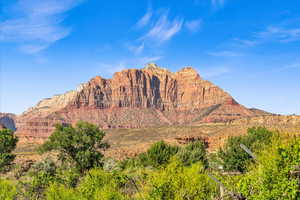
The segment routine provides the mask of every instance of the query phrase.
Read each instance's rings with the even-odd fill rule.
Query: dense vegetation
[[[17,137],[12,133],[14,132],[8,129],[2,129],[4,130],[0,130],[0,171],[5,171],[14,159],[15,157],[16,156],[11,153],[15,148],[18,140]]]
[[[276,199],[300,199],[300,136],[274,132],[261,127],[250,128],[247,135],[229,138],[223,148],[214,153],[208,153],[206,144],[200,140],[181,146],[173,146],[161,141],[154,144],[147,151],[135,157],[120,161],[116,161],[110,158],[104,158],[102,152],[108,145],[102,141],[104,134],[98,127],[84,122],[79,122],[75,127],[58,125],[54,133],[45,144],[40,147],[41,152],[54,151],[51,155],[57,155],[53,158],[47,156],[44,160],[34,164],[27,170],[20,171],[17,165],[10,169],[15,178],[5,179],[0,179],[0,199],[8,200],[13,199],[78,200],[127,200],[131,199],[142,200],[146,199],[153,200],[167,200],[171,199],[180,200],[233,199],[239,198],[271,200]],[[241,143],[249,148],[255,155],[255,159],[241,148]],[[226,187],[221,190],[218,181]],[[11,140],[5,137],[7,142]]]

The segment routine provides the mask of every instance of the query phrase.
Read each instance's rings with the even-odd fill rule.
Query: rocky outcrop
[[[129,128],[159,126],[197,122],[223,122],[247,116],[254,116],[253,112],[238,103],[227,93],[212,83],[201,78],[197,72],[191,67],[186,67],[179,71],[174,73],[169,71],[154,64],[148,64],[144,69],[128,69],[120,72],[116,72],[111,79],[105,79],[99,76],[95,77],[88,82],[79,86],[76,90],[68,92],[62,95],[58,95],[51,98],[40,101],[35,107],[31,108],[18,118],[17,123],[19,135],[38,137],[48,137],[53,130],[54,124],[59,123],[74,123],[79,120],[83,120],[97,124],[103,128]]]
[[[13,130],[11,131],[16,131],[15,118],[17,117],[13,114],[9,113],[0,113],[0,129],[4,129],[5,128]]]

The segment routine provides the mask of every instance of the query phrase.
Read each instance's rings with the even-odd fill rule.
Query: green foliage
[[[97,151],[106,146],[102,143],[103,133],[97,127],[80,121],[75,128],[68,126],[58,126],[52,138],[42,147],[42,151],[58,150],[60,162],[54,161],[48,158],[31,166],[30,170],[19,176],[16,185],[8,181],[0,179],[0,199],[8,200],[15,199],[78,200],[127,200],[131,199],[142,200],[167,200],[171,199],[182,200],[220,199],[219,186],[207,176],[208,171],[213,174],[228,188],[232,191],[243,194],[249,200],[261,200],[286,199],[297,200],[300,196],[300,175],[294,172],[300,171],[300,138],[283,137],[283,135],[277,135],[264,128],[250,128],[246,136],[233,137],[228,140],[224,148],[215,154],[207,154],[205,143],[199,141],[180,147],[169,145],[161,141],[152,145],[148,151],[136,157],[120,162],[109,158],[103,159],[103,155]],[[238,175],[228,175],[214,169],[213,164],[221,160],[226,170],[237,170],[245,172]],[[257,159],[253,163],[248,155],[240,148],[240,144],[244,144],[256,153]],[[98,152],[101,155],[95,156]],[[210,163],[209,169],[207,163]]]
[[[261,153],[258,159],[258,164],[252,166],[251,170],[239,181],[237,185],[241,193],[245,195],[249,200],[260,199],[287,199],[294,200],[299,199],[300,195],[300,178],[299,174],[293,174],[296,168],[300,167],[300,140],[299,138],[296,140],[290,140],[287,144],[283,144],[278,140],[271,146]]]
[[[75,188],[77,186],[78,182],[81,177],[81,173],[78,170],[78,169],[70,167],[71,168],[58,168],[56,172],[56,181],[69,187]]]
[[[238,171],[243,172],[247,169],[247,165],[249,164],[251,160],[251,156],[246,153],[240,146],[240,144],[244,144],[245,145],[253,151],[258,151],[264,147],[265,145],[270,143],[273,135],[273,133],[265,128],[261,127],[257,127],[252,128],[249,128],[246,136],[238,136],[229,138],[226,143],[224,147],[224,148],[219,150],[218,155],[221,161],[221,164],[226,171]]]
[[[47,200],[79,200],[80,198],[79,199],[78,195],[74,189],[71,189],[67,188],[63,185],[57,184],[58,183],[54,183],[50,185],[45,194]]]
[[[101,149],[105,149],[109,146],[107,144],[102,142],[105,133],[96,126],[92,124],[85,122],[78,122],[74,128],[70,125],[66,126],[62,125],[57,125],[54,133],[50,136],[48,141],[43,144],[40,149],[41,152],[56,150],[59,152],[59,159],[64,162],[69,162],[75,165],[78,170],[82,172],[92,168],[102,166],[102,162],[103,154],[97,150]]]
[[[197,141],[189,144],[179,150],[176,156],[177,156],[180,161],[186,166],[193,164],[193,163],[201,161],[204,166],[207,167],[206,149],[206,146],[204,142],[202,141]]]
[[[171,157],[173,156],[177,153],[179,149],[178,147],[169,145],[162,141],[155,143],[148,149],[148,151],[139,155],[139,159],[140,163],[144,166],[149,166],[158,167],[162,165],[167,164]]]
[[[124,200],[126,199],[125,195],[121,193],[121,187],[125,184],[126,180],[122,175],[113,173],[106,172],[100,169],[91,169],[86,175],[80,183],[77,188],[69,188],[61,184],[54,183],[50,185],[46,192],[46,200],[71,200],[75,199],[84,200]]]
[[[12,200],[16,198],[17,192],[16,187],[10,182],[9,181],[0,179],[0,199],[3,200]]]
[[[202,200],[213,199],[217,194],[217,187],[208,177],[205,173],[204,168],[200,163],[196,163],[188,167],[184,167],[180,161],[174,160],[165,168],[154,172],[150,175],[149,180],[146,184],[143,189],[142,199],[157,200],[165,199],[184,200],[197,200],[204,199]]]
[[[32,168],[29,173],[30,178],[31,177],[30,181],[26,184],[27,187],[25,195],[29,197],[31,199],[39,199],[43,197],[45,189],[53,182],[56,180],[56,170],[57,168],[54,162],[55,161],[49,160],[51,159],[46,159],[46,160],[39,162],[32,166]]]
[[[78,190],[81,195],[84,199],[108,199],[106,200],[115,199],[122,199],[122,196],[119,189],[120,188],[124,185],[126,181],[125,177],[117,173],[109,173],[104,171],[100,169],[94,169],[88,172],[88,173],[79,185]]]
[[[9,166],[16,156],[11,153],[15,148],[18,140],[18,138],[12,133],[14,132],[8,129],[2,129],[4,130],[0,130],[0,171],[5,171],[7,167],[8,166]]]

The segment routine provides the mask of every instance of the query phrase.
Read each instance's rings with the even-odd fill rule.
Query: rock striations
[[[111,79],[105,79],[99,76],[95,77],[88,82],[81,85],[76,90],[41,101],[34,107],[26,111],[17,119],[18,135],[30,137],[48,137],[53,130],[54,124],[59,123],[74,123],[79,120],[83,120],[97,124],[103,128],[127,128],[148,127],[181,124],[187,124],[197,122],[224,122],[243,117],[255,116],[255,113],[235,101],[229,94],[210,82],[202,79],[196,71],[190,67],[186,67],[175,73],[159,67],[155,64],[148,64],[144,69],[128,69],[120,72],[116,72]]]

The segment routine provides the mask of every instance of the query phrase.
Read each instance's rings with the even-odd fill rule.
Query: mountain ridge
[[[201,78],[197,71],[191,67],[185,67],[176,72],[171,72],[165,68],[161,68],[152,62],[142,69],[127,69],[114,73],[113,78],[107,79],[98,76],[94,77],[86,83],[80,85],[74,90],[42,100],[35,106],[24,112],[17,120],[18,134],[21,135],[37,137],[48,137],[53,130],[54,124],[59,123],[68,123],[73,124],[79,120],[87,121],[98,125],[102,128],[135,128],[160,126],[191,123],[195,121],[204,122],[224,122],[244,117],[249,117],[257,115],[249,109],[240,104],[228,93],[219,87],[208,81]]]

